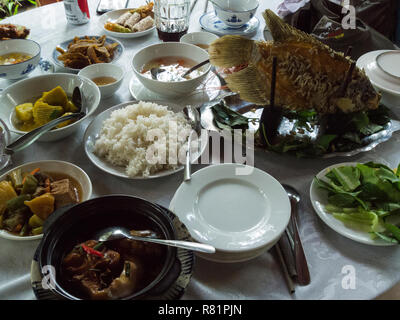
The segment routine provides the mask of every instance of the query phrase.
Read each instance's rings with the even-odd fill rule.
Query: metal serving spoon
[[[121,227],[116,227],[110,229],[102,234],[98,239],[98,241],[103,242],[109,241],[126,238],[132,240],[148,242],[155,243],[163,245],[171,246],[185,249],[195,251],[206,253],[215,253],[215,248],[210,245],[193,242],[177,240],[169,240],[153,238],[135,236],[131,235],[128,229]]]
[[[298,205],[301,200],[300,194],[296,189],[291,186],[287,185],[283,185],[287,193],[290,200],[291,206],[291,210],[290,225],[293,233],[294,253],[297,275],[297,280],[300,285],[308,285],[310,282],[310,276],[307,262],[303,247],[299,235],[297,218],[298,212]]]
[[[192,72],[197,69],[209,63],[210,62],[209,59],[206,60],[194,66],[184,73],[182,76],[184,78]],[[158,80],[158,74],[163,72],[167,70],[157,67],[155,68],[151,68],[150,71],[152,78],[152,79],[157,80]]]
[[[72,101],[78,109],[78,111],[74,113],[60,117],[49,122],[44,125],[37,128],[23,135],[13,142],[5,147],[4,152],[5,154],[12,155],[14,152],[19,151],[29,146],[33,143],[45,133],[49,131],[59,124],[65,121],[73,119],[80,119],[86,115],[86,110],[83,110],[83,105],[86,107],[82,93],[80,87],[75,87],[72,97]]]
[[[201,129],[200,122],[201,122],[200,118],[200,115],[198,111],[194,106],[188,105],[184,110],[188,117],[190,122],[193,129],[190,134],[188,140],[188,147],[186,155],[186,160],[184,168],[184,181],[187,181],[191,179],[191,145],[193,134],[195,131],[198,135]]]

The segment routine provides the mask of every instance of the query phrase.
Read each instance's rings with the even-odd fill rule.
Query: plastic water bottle
[[[78,25],[87,23],[90,19],[89,7],[87,1],[88,0],[63,0],[64,4],[66,17],[68,22],[72,24],[76,24]]]

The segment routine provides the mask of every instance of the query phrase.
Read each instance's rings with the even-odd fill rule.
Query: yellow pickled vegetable
[[[32,230],[32,234],[35,235],[42,234],[43,232],[43,227],[38,227],[33,229]]]
[[[54,212],[54,203],[55,201],[54,196],[49,193],[46,193],[29,201],[24,201],[24,204],[29,207],[29,208],[33,214],[37,215],[40,219],[45,220],[46,220],[49,215]]]
[[[33,120],[33,104],[31,103],[26,103],[16,106],[15,110],[16,112],[17,119],[23,122],[28,122]]]
[[[43,226],[44,221],[38,216],[34,214],[29,220],[29,225],[31,228],[35,228]]]
[[[66,105],[65,110],[66,112],[70,112],[74,113],[78,111],[78,107],[76,107],[72,101],[68,101]]]
[[[74,119],[70,119],[72,120],[68,120],[63,122],[56,126],[56,128],[61,128],[66,126],[74,122],[76,120]],[[71,112],[66,112],[66,113],[61,116],[63,116],[68,115],[73,113]]]
[[[16,191],[14,189],[10,181],[1,181],[0,184],[0,215],[3,214],[3,213],[6,208],[6,203],[10,200],[16,197],[17,197]]]
[[[64,112],[64,110],[62,106],[53,106],[46,103],[41,99],[39,99],[35,104],[33,108],[33,114],[34,122],[39,125],[42,125],[61,116]]]
[[[66,92],[59,86],[57,86],[57,87],[48,92],[44,92],[42,96],[42,100],[46,103],[53,106],[59,106],[66,107],[66,106],[68,102],[68,98]]]

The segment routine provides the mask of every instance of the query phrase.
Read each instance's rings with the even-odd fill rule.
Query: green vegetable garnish
[[[348,227],[367,232],[371,234],[372,239],[378,238],[391,243],[400,243],[400,191],[399,187],[400,179],[396,172],[382,164],[369,162],[352,166],[343,166],[335,168],[326,173],[323,179],[314,178],[318,186],[328,192],[328,203],[325,207],[326,211],[330,213],[337,219],[341,221]]]

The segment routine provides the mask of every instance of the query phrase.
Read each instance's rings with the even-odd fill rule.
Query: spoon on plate
[[[86,115],[86,110],[83,110],[82,106],[85,105],[83,96],[80,88],[82,85],[81,83],[80,87],[75,87],[72,97],[72,101],[78,109],[78,111],[74,113],[60,117],[49,122],[23,135],[13,142],[4,148],[4,153],[10,155],[25,148],[29,146],[33,143],[45,133],[49,131],[59,124],[72,119],[80,119]]]
[[[300,194],[296,189],[291,186],[287,185],[283,185],[283,186],[287,193],[290,200],[291,208],[290,226],[292,230],[293,236],[292,235],[293,241],[295,262],[297,274],[297,280],[300,285],[308,285],[310,282],[310,276],[307,262],[303,247],[299,236],[297,216],[298,214],[298,205],[301,200]]]
[[[190,74],[190,73],[207,64],[210,62],[209,59],[206,60],[194,66],[187,71],[182,75],[182,78],[184,78]],[[152,79],[157,80],[158,80],[158,74],[166,71],[165,69],[157,67],[153,68],[151,68],[150,71],[152,78]]]
[[[132,240],[148,242],[155,243],[163,245],[171,246],[179,248],[206,253],[215,253],[215,248],[210,245],[193,242],[177,240],[170,240],[154,238],[136,236],[132,235],[128,229],[121,227],[115,227],[103,233],[98,239],[99,242],[104,242],[121,239],[127,238]]]

